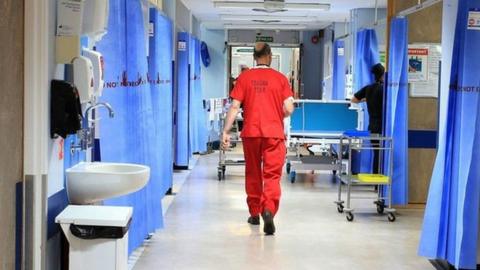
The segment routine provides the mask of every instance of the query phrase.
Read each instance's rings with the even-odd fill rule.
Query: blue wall
[[[226,52],[224,55],[225,31],[223,30],[209,30],[202,28],[201,31],[201,40],[207,43],[211,59],[211,63],[209,67],[204,67],[202,63],[202,71],[201,69],[203,95],[204,99],[217,98],[226,97],[227,93],[226,88]]]

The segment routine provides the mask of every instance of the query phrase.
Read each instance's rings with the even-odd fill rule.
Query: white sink
[[[66,170],[66,182],[68,197],[71,204],[92,204],[107,199],[135,192],[144,187],[147,183],[150,177],[150,168],[147,166],[134,164],[114,163],[92,162],[82,162]]]

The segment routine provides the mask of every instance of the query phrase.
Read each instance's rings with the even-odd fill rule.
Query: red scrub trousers
[[[248,137],[242,139],[246,165],[246,184],[247,202],[251,216],[257,216],[267,210],[274,215],[278,212],[279,202],[281,194],[281,189],[280,184],[283,166],[285,161],[286,151],[285,140],[276,138]]]

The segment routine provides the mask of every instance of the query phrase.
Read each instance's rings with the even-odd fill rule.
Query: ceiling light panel
[[[262,20],[278,20],[284,22],[314,22],[318,21],[318,17],[298,16],[270,16],[248,15],[229,15],[223,14],[225,15],[220,15],[221,20],[226,21],[241,21]]]
[[[256,8],[261,9],[265,8],[265,2],[254,2],[232,1],[214,1],[213,3],[215,8],[219,8],[252,9]],[[330,4],[318,3],[285,3],[285,9],[290,10],[319,10],[326,11],[330,9]]]
[[[225,24],[225,29],[243,29],[274,30],[302,30],[307,28],[307,25],[289,24],[278,25],[266,24]]]

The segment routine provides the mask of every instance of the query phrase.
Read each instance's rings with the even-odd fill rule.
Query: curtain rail
[[[438,3],[442,2],[442,0],[428,0],[424,2],[417,5],[404,10],[398,13],[397,12],[397,16],[402,17],[404,17],[415,13],[421,10],[425,9]]]

